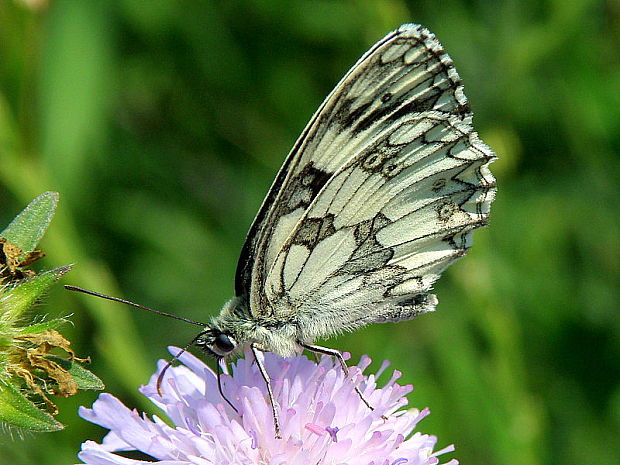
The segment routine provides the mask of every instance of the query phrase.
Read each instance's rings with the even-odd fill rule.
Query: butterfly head
[[[197,337],[195,340],[195,345],[199,347],[207,353],[218,359],[225,357],[235,351],[237,344],[236,340],[229,334],[214,326],[207,326]]]

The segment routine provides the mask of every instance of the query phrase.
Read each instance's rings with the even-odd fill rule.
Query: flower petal
[[[178,359],[185,365],[168,368],[161,386],[161,396],[157,390],[157,372],[140,391],[163,410],[173,423],[172,428],[157,417],[150,419],[128,409],[119,400],[108,394],[102,394],[91,409],[82,408],[79,413],[86,419],[111,430],[100,445],[88,440],[78,456],[84,463],[96,465],[137,465],[157,463],[168,465],[256,464],[281,465],[304,465],[309,463],[415,465],[432,465],[438,463],[438,455],[454,450],[452,446],[433,453],[437,438],[414,431],[419,421],[430,413],[428,409],[401,409],[407,402],[406,396],[413,387],[396,384],[401,372],[396,371],[383,387],[376,386],[376,378],[388,365],[384,362],[377,375],[362,375],[372,361],[365,356],[358,366],[351,367],[351,377],[346,377],[338,364],[331,357],[322,357],[318,364],[302,356],[284,359],[266,352],[264,362],[271,379],[281,421],[282,439],[275,438],[274,419],[265,383],[250,353],[232,365],[231,375],[222,375],[223,392],[239,411],[235,412],[219,395],[216,374],[199,359],[188,353],[183,353]],[[146,462],[125,458],[112,452],[138,450],[153,457],[157,462]],[[354,390],[357,384],[373,405],[374,410],[369,410]],[[158,372],[165,366],[165,362],[159,362]]]

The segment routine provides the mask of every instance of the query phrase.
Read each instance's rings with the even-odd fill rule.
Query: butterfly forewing
[[[472,128],[469,107],[451,60],[428,29],[415,25],[404,25],[381,40],[357,62],[322,104],[296,143],[272,187],[250,231],[238,265],[236,289],[256,317],[298,318],[309,340],[372,322],[399,321],[433,309],[437,299],[426,294],[443,269],[466,252],[474,229],[485,224],[496,183],[487,166],[495,157]]]

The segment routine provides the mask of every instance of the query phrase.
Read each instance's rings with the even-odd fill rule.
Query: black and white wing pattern
[[[487,167],[496,157],[472,129],[472,116],[458,75],[451,60],[433,34],[420,25],[405,24],[379,41],[354,65],[318,109],[289,154],[251,228],[238,264],[235,293],[245,301],[254,317],[300,322],[308,341],[372,322],[397,321],[434,309],[438,299],[427,293],[445,267],[465,254],[471,243],[473,230],[485,224],[495,192],[495,179]]]

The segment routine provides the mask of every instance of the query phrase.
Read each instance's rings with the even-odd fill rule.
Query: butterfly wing
[[[297,318],[303,321],[309,339],[356,327],[370,322],[399,321],[433,309],[438,300],[427,292],[446,266],[465,254],[471,243],[472,231],[486,223],[496,183],[487,166],[496,156],[481,140],[471,126],[472,116],[458,75],[450,59],[432,33],[420,26],[408,24],[387,35],[367,52],[344,77],[319,108],[290,152],[251,228],[237,268],[236,294],[244,299],[255,317]]]

